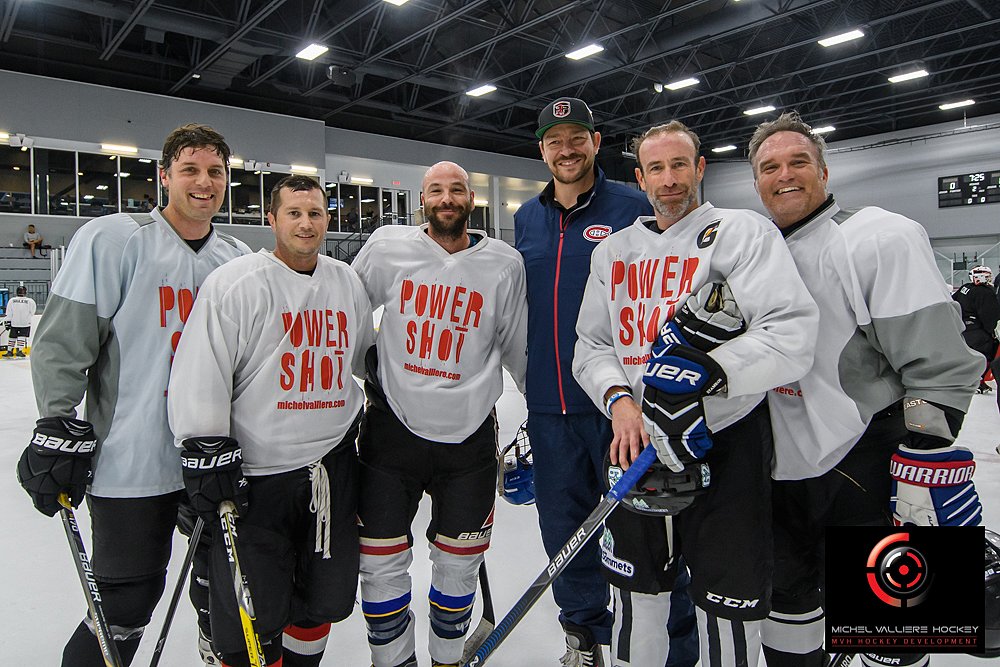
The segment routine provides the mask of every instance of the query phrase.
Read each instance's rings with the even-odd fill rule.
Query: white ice
[[[31,386],[29,360],[0,360],[0,384],[4,417],[0,423],[0,480],[0,529],[4,546],[0,551],[0,651],[4,664],[23,666],[58,666],[64,643],[85,614],[85,601],[60,520],[38,514],[15,480],[14,469],[37,417]],[[539,536],[534,506],[513,506],[498,500],[492,544],[486,558],[498,621],[507,612],[547,564]],[[994,449],[1000,440],[1000,417],[994,395],[976,395],[958,443],[975,451],[977,462],[976,482],[983,501],[987,525],[1000,526],[1000,457]],[[557,621],[557,609],[547,592],[488,661],[497,667],[555,666],[563,650],[563,635]],[[427,545],[423,533],[429,519],[429,502],[423,502],[414,525],[413,608],[417,618],[417,647],[421,665],[430,665],[425,643],[428,629],[426,593],[430,574]],[[347,620],[333,627],[323,665],[366,667],[370,662],[362,616],[359,609]],[[160,662],[163,667],[191,667],[200,664],[195,647],[196,628],[193,609],[184,594]],[[148,665],[187,544],[177,535],[165,593],[132,664],[138,666]],[[508,380],[499,405],[501,443],[508,443],[524,417],[524,402]],[[963,655],[934,656],[934,667],[973,667],[985,664],[979,659]],[[84,508],[77,511],[86,541],[90,545],[89,522]],[[479,600],[474,618],[479,618]]]

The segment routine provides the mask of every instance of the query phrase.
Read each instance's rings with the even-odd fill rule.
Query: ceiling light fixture
[[[579,60],[594,55],[603,51],[604,47],[598,44],[593,43],[570,52],[566,53],[566,57],[573,60]]]
[[[664,84],[666,88],[672,91],[698,84],[699,82],[698,78],[688,77],[690,78],[681,79],[670,83]]]
[[[366,177],[351,176],[350,181],[357,184],[371,184],[375,181],[372,178]]]
[[[330,49],[322,44],[312,43],[299,51],[296,55],[297,58],[309,61],[314,60],[321,55],[327,52]]]
[[[820,39],[818,42],[822,47],[829,47],[846,42],[855,40],[865,36],[862,30],[854,29],[847,32]]]
[[[823,126],[811,129],[814,135],[819,135],[826,134],[832,132],[837,128],[831,125],[826,125],[828,126]]]
[[[201,78],[202,75],[198,73],[193,73],[191,76],[191,78],[196,80]]]
[[[144,164],[148,164],[152,163],[152,160],[148,158],[141,158],[137,161]]]
[[[101,150],[107,152],[117,153],[138,154],[138,148],[134,146],[111,144],[101,144]]]
[[[891,83],[898,83],[928,76],[929,72],[923,68],[916,70],[888,77],[888,81]]]
[[[770,105],[762,106],[744,110],[743,114],[750,116],[771,112],[776,110],[776,107]]]
[[[232,167],[244,167],[244,160],[234,156],[229,157],[229,165],[232,169]]]
[[[478,199],[474,199],[474,206],[487,207],[489,204],[488,200],[484,199],[481,199],[477,198]]]
[[[466,95],[473,97],[479,97],[493,92],[497,90],[496,86],[489,84],[485,84],[467,91]]]
[[[386,0],[384,1],[388,2],[393,5],[397,6],[401,6],[407,2],[409,1],[407,0]]]
[[[939,105],[939,109],[943,110],[947,110],[969,106],[975,104],[975,100],[970,99],[960,101],[947,103]]]
[[[717,147],[711,149],[713,153],[723,153],[735,150],[737,149],[737,146],[731,144]]]
[[[304,165],[299,165],[291,164],[290,167],[291,172],[295,173],[308,174],[317,174],[318,170],[316,167]]]

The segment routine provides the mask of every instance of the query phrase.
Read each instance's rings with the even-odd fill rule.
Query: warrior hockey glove
[[[226,500],[233,501],[238,515],[244,514],[248,507],[248,483],[242,472],[242,452],[236,440],[228,437],[203,436],[185,439],[181,455],[182,469],[185,486],[194,510],[208,522],[217,519],[219,505]]]
[[[892,486],[890,503],[896,524],[937,525],[978,525],[981,521],[982,508],[972,478],[975,467],[972,452],[951,446],[965,416],[958,410],[937,405],[919,398],[906,397],[903,402],[904,419],[908,432],[907,440],[899,446],[891,461]]]
[[[735,337],[745,330],[741,314],[727,284],[708,284],[689,298],[671,321],[662,327],[645,370],[643,380],[645,386],[642,404],[643,420],[661,462],[679,473],[687,464],[703,457],[713,445],[704,419],[701,397],[720,393],[726,386],[725,372],[706,352]]]
[[[58,499],[60,493],[66,492],[73,507],[77,507],[83,501],[87,487],[92,477],[91,461],[96,452],[96,438],[92,425],[85,421],[76,419],[51,417],[37,420],[31,442],[22,454],[17,466],[17,479],[30,496],[36,509],[49,516],[55,515],[61,508]]]
[[[969,450],[954,446],[928,450],[918,450],[900,444],[891,460],[891,471],[892,483],[890,503],[896,525],[945,526],[976,526],[982,522],[982,506],[972,478],[975,468],[974,456]]]

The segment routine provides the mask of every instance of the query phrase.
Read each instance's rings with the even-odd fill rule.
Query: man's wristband
[[[633,398],[629,391],[620,390],[613,393],[605,400],[605,410],[609,417],[612,417],[611,409],[615,402],[623,398]]]

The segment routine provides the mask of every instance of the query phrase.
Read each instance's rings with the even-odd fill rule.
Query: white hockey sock
[[[700,667],[757,667],[761,651],[761,631],[762,621],[743,621],[724,619],[708,613],[699,607],[695,607],[698,621],[701,658]]]
[[[670,593],[652,594],[637,593],[611,587],[614,603],[614,624],[612,630],[611,663],[613,667],[654,667],[665,665],[669,649],[669,636],[666,630],[670,611]]]
[[[792,654],[808,654],[822,647],[824,635],[824,611],[820,607],[804,613],[784,613],[772,610],[767,619],[763,622],[761,633],[763,645],[769,649]]]

